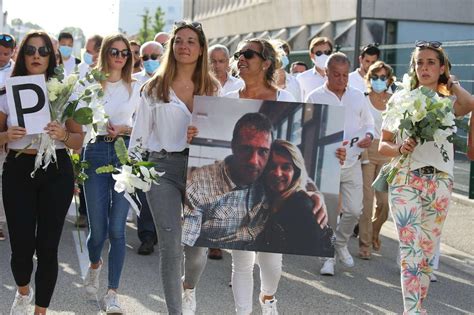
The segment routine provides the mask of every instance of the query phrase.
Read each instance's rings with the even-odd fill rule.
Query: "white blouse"
[[[144,149],[151,151],[159,152],[163,149],[169,152],[178,152],[182,151],[188,147],[187,140],[187,129],[191,122],[192,115],[185,103],[180,100],[172,89],[170,91],[170,102],[166,103],[148,96],[143,93],[136,117],[129,148],[131,149],[137,145],[140,139]]]
[[[372,103],[368,94],[366,97],[367,103],[371,113],[374,120],[374,139],[381,139],[381,128],[383,120],[382,114],[384,110],[380,110],[376,108],[375,107]]]

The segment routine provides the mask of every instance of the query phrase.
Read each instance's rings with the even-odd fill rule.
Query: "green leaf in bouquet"
[[[104,96],[104,92],[101,88],[97,93],[98,97],[103,97]]]
[[[75,100],[70,102],[69,102],[64,111],[61,118],[61,121],[64,121],[68,119],[69,118],[73,117],[73,115],[77,106],[78,102],[79,101]]]
[[[114,144],[114,148],[117,156],[121,164],[122,165],[126,165],[131,163],[128,153],[128,149],[123,138],[122,137],[118,137],[115,142]]]
[[[99,167],[96,170],[96,174],[106,174],[115,172],[115,167],[112,165],[107,165]]]
[[[88,96],[92,94],[92,93],[91,89],[87,88],[84,90],[84,95]]]
[[[407,129],[407,130],[411,129],[412,125],[411,119],[409,118],[405,118],[406,119],[402,119],[400,122],[399,128],[402,129]]]
[[[83,125],[91,124],[93,120],[93,112],[91,108],[86,107],[76,110],[73,114],[73,118],[78,124]]]
[[[89,104],[92,100],[92,97],[90,96],[85,96],[87,97],[83,97],[82,100],[87,103]]]
[[[134,166],[143,166],[147,168],[151,168],[155,166],[156,164],[154,162],[146,161],[140,161],[136,163],[135,162]]]
[[[97,123],[96,123],[92,124],[93,131],[94,130],[97,134],[98,130],[98,126]]]

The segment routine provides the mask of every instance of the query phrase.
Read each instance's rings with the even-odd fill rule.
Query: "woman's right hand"
[[[9,142],[11,141],[15,141],[23,138],[26,134],[26,129],[22,127],[16,126],[9,126],[6,132],[7,137]]]
[[[412,138],[409,138],[405,139],[399,148],[399,152],[402,154],[408,154],[413,152],[417,144],[417,142]]]
[[[199,131],[197,127],[190,125],[187,129],[187,142],[190,143],[191,143],[192,139],[198,135]]]

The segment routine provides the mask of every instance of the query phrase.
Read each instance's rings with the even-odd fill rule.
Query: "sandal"
[[[360,249],[359,252],[359,257],[364,260],[369,260],[371,259],[371,255],[370,250],[366,249]]]

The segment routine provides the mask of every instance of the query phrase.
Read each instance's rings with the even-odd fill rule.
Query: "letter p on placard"
[[[6,80],[6,91],[10,120],[12,126],[20,126],[26,128],[28,134],[34,134],[45,133],[44,128],[51,120],[50,110],[46,85],[45,79],[44,75],[32,75],[28,76],[23,76],[13,77]]]

